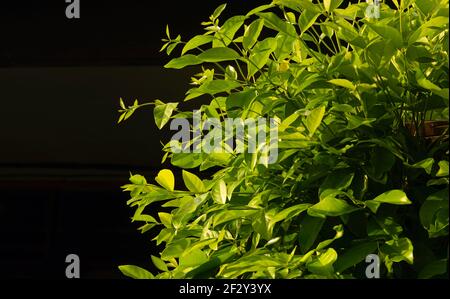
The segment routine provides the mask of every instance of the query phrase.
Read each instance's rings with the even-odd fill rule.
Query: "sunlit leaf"
[[[159,172],[157,177],[155,179],[161,186],[170,191],[174,191],[174,187],[175,183],[174,176],[171,170],[165,169],[164,169]]]
[[[119,266],[119,270],[125,275],[132,278],[137,279],[153,279],[154,277],[150,272],[140,267],[132,265],[121,265],[123,266]]]
[[[189,191],[193,192],[194,193],[201,193],[205,192],[205,187],[201,179],[196,176],[196,175],[189,172],[185,170],[182,171],[182,176],[185,184]]]

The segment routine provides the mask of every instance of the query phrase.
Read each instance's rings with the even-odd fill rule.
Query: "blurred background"
[[[65,13],[66,5],[65,0],[3,1],[0,6],[0,256],[0,278],[65,279],[65,256],[74,253],[81,258],[81,278],[123,278],[116,266],[123,264],[135,264],[152,270],[150,256],[156,250],[149,234],[141,235],[130,220],[133,211],[125,205],[129,195],[121,192],[120,186],[126,183],[130,172],[143,174],[150,178],[160,169],[161,153],[161,141],[168,141],[170,132],[161,132],[154,126],[152,109],[142,109],[125,123],[117,125],[120,96],[130,105],[135,98],[142,102],[157,99],[164,101],[179,101],[187,90],[190,77],[195,70],[181,71],[165,70],[162,66],[169,60],[164,53],[159,53],[165,33],[165,25],[169,23],[173,35],[180,34],[186,39],[202,32],[201,21],[205,20],[220,3],[229,2],[223,18],[246,12],[257,5],[271,2],[258,0],[137,1],[80,0],[80,19],[67,19]]]

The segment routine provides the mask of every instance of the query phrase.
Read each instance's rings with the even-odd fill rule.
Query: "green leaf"
[[[229,110],[236,107],[245,109],[249,106],[252,101],[256,98],[257,94],[257,92],[253,89],[249,89],[233,93],[229,95],[226,101],[226,109]]]
[[[252,223],[252,227],[254,231],[261,235],[262,238],[266,240],[270,240],[271,238],[271,233],[269,230],[268,224],[266,220],[266,216],[264,210],[260,210],[260,212],[254,215]]]
[[[170,191],[174,191],[174,187],[175,183],[174,176],[171,170],[165,169],[164,169],[160,171],[155,179],[158,183],[159,184],[167,190]]]
[[[306,126],[309,132],[309,135],[312,136],[320,125],[324,116],[325,112],[325,106],[321,106],[311,111],[311,113],[307,116],[306,121]]]
[[[347,129],[350,130],[354,130],[362,126],[368,126],[370,127],[373,122],[377,120],[374,118],[364,118],[354,115],[348,115],[347,118],[348,122]]]
[[[375,147],[370,154],[370,163],[366,163],[365,169],[370,178],[379,183],[386,184],[388,173],[394,165],[396,161],[394,154],[389,150],[385,148],[381,147]],[[353,123],[349,123],[348,128],[354,126],[363,125],[364,121],[356,120]],[[356,122],[361,122],[357,124]]]
[[[424,169],[427,174],[431,174],[432,168],[434,163],[434,159],[432,158],[429,158],[425,159],[412,165],[410,165],[410,167],[415,168],[420,168]]]
[[[236,246],[228,246],[218,250],[213,253],[210,257],[209,261],[203,264],[191,271],[186,275],[186,278],[209,278],[215,274],[220,265],[225,264],[237,255],[239,251]]]
[[[349,169],[340,169],[334,171],[327,176],[327,177],[321,185],[319,189],[319,198],[323,199],[324,196],[322,196],[325,190],[331,189],[336,190],[344,190],[350,186],[353,180],[354,176],[354,172],[353,172]]]
[[[176,43],[168,44],[167,43],[168,47],[167,45],[167,50],[166,50],[168,55],[170,55],[173,51],[179,44],[178,42],[174,42]]]
[[[358,17],[363,18],[364,16],[364,8],[360,5],[351,4],[346,7],[347,8],[341,9],[335,9],[335,11],[336,15],[345,17],[347,19],[353,20]]]
[[[221,224],[238,219],[244,218],[255,214],[260,210],[254,209],[250,210],[224,210],[220,212],[215,214],[213,217],[213,226],[215,227]]]
[[[134,213],[136,214],[132,217],[132,221],[142,221],[146,222],[155,223],[157,222],[155,218],[149,215],[142,214],[138,213]],[[142,206],[140,207],[144,207],[146,206]],[[137,209],[136,211],[138,211]]]
[[[166,35],[169,40],[171,39],[170,35],[170,31],[168,23],[166,26]]]
[[[310,272],[315,274],[322,275],[332,275],[334,271],[333,269],[333,265],[335,261],[336,261],[338,256],[336,252],[333,248],[329,248],[323,253],[318,256],[318,258],[311,262],[307,264],[307,267]]]
[[[336,240],[342,238],[344,231],[343,225],[341,224],[342,225],[337,225],[333,227],[334,232],[335,230],[335,235],[333,238],[325,240],[321,242],[317,245],[316,250],[322,250],[326,248],[330,245]]]
[[[343,87],[351,90],[355,90],[356,88],[356,86],[350,81],[346,79],[331,79],[333,80],[329,80],[328,82],[333,84],[337,86]]]
[[[155,188],[152,188],[150,192],[145,195],[144,199],[146,204],[149,204],[154,202],[161,201],[174,198],[174,194],[162,188],[159,188],[155,186]],[[132,199],[127,202],[128,204],[132,204],[134,200]]]
[[[208,82],[204,84],[200,87],[197,89],[203,93],[214,95],[218,93],[224,92],[228,92],[233,89],[240,87],[241,85],[236,81],[217,79],[218,80],[213,80]]]
[[[439,179],[432,179],[427,182],[427,186],[430,187],[428,186],[443,185],[448,185],[449,183],[449,179],[447,178],[441,178]]]
[[[151,259],[156,268],[157,268],[162,271],[168,271],[168,268],[164,261],[159,258],[155,256],[151,255]]]
[[[408,198],[406,194],[401,190],[390,190],[378,196],[374,199],[372,201],[381,203],[385,203],[397,205],[407,205],[411,204],[411,202]]]
[[[243,45],[244,49],[248,50],[249,49],[256,43],[263,28],[264,24],[264,20],[262,19],[258,19],[254,21],[253,21],[247,29],[244,35],[243,40]]]
[[[125,103],[124,102],[122,98],[120,98],[119,101],[120,106],[122,109],[126,109]]]
[[[195,168],[201,165],[203,161],[202,154],[194,153],[174,153],[172,156],[171,161],[171,165],[187,169]]]
[[[308,252],[315,242],[321,230],[324,223],[325,223],[325,219],[306,215],[300,223],[300,228],[298,241],[300,246],[300,250],[302,254]]]
[[[145,233],[157,225],[156,223],[148,223],[138,228],[139,231],[140,229],[141,234],[144,234]]]
[[[189,247],[191,243],[189,239],[184,238],[172,243],[165,248],[162,252],[161,255],[161,259],[164,260],[169,260],[173,258],[177,258],[183,255],[183,254]]]
[[[442,177],[449,176],[449,162],[444,160],[440,161],[438,162],[439,169],[437,173],[436,174],[437,177]]]
[[[274,4],[272,3],[270,4],[265,4],[257,7],[249,11],[246,15],[248,17],[256,14],[266,10],[274,7]]]
[[[230,65],[228,65],[225,72],[225,80],[237,80],[238,76],[238,75],[234,67]]]
[[[333,107],[330,109],[333,111],[349,113],[355,113],[355,108],[350,105],[346,104],[333,104]]]
[[[207,262],[208,261],[208,257],[205,252],[199,249],[193,249],[182,255],[179,260],[180,266],[185,267],[194,267],[202,264]]]
[[[321,11],[320,7],[316,4],[313,4],[311,0],[273,0],[273,3],[278,5],[282,5],[287,7],[296,11],[299,11],[304,9],[319,12]]]
[[[223,4],[222,4],[215,9],[211,17],[212,17],[213,20],[217,19],[225,9],[227,4],[225,3]]]
[[[150,272],[140,267],[132,265],[121,265],[120,267],[119,265],[119,270],[125,275],[132,278],[137,279],[153,279],[154,277]]]
[[[348,204],[345,200],[334,198],[334,196],[328,196],[322,200],[308,209],[308,214],[312,216],[322,217],[327,216],[340,216],[346,214],[351,213],[359,209],[354,206]]]
[[[238,15],[239,16],[234,16],[227,20],[221,27],[219,31],[215,34],[215,38],[213,41],[213,48],[218,47],[224,46],[228,46],[233,40],[236,33],[244,23],[246,17]]]
[[[306,211],[310,206],[311,208],[311,204],[299,204],[285,209],[279,212],[271,219],[271,223],[275,223],[280,221],[284,221],[292,218],[295,217],[304,211]]]
[[[433,91],[436,90],[438,91],[442,89],[430,81],[424,76],[423,72],[419,69],[417,69],[416,74],[416,80],[419,86],[420,86],[425,89]]]
[[[290,65],[288,59],[290,59],[294,50],[296,42],[298,44],[298,40],[294,38],[283,33],[279,33],[276,37],[278,43],[277,48],[274,53],[275,57],[276,57],[276,61],[280,62],[278,65],[278,71],[284,73],[289,70]],[[297,56],[300,57],[301,53]]]
[[[400,235],[403,231],[403,227],[396,223],[394,217],[377,216],[379,215],[373,216],[369,219],[367,226],[367,233],[369,237],[378,236],[395,236],[393,237]]]
[[[420,279],[429,279],[434,277],[440,275],[446,274],[448,270],[448,259],[440,259],[442,260],[437,260],[427,264],[422,269],[418,275],[419,280]]]
[[[439,31],[440,32],[448,30],[449,16],[448,10],[444,9],[446,8],[439,7],[439,4],[437,4],[437,7],[441,9],[440,10],[436,15],[438,16],[432,18],[426,22],[425,23],[424,25],[431,28],[438,29]],[[433,1],[435,0],[430,0]]]
[[[291,124],[297,120],[300,115],[298,112],[295,112],[292,114],[281,122],[281,123],[278,127],[278,131],[280,132],[284,132]]]
[[[186,55],[173,59],[163,67],[166,67],[164,68],[181,69],[190,66],[201,64],[203,61],[196,56],[191,54]]]
[[[316,21],[317,19],[321,14],[320,12],[312,11],[307,9],[303,11],[299,18],[298,23],[300,27],[302,34],[308,30]]]
[[[214,37],[210,35],[197,35],[188,41],[185,45],[182,50],[182,55],[191,50],[211,42],[213,41]]]
[[[380,249],[386,256],[385,261],[388,270],[392,270],[392,262],[398,262],[405,261],[410,264],[413,264],[414,259],[413,250],[413,245],[411,241],[407,238],[400,238],[392,240],[386,242]]]
[[[163,212],[159,212],[158,215],[162,224],[167,228],[171,228],[172,226],[172,214],[167,213]]]
[[[448,17],[446,17],[439,16],[434,18],[433,18],[423,24],[415,31],[409,36],[408,42],[410,45],[418,41],[422,38],[428,35],[429,37],[435,31],[434,28],[438,28],[441,30],[445,30],[445,26],[449,23]]]
[[[418,0],[420,1],[415,1],[415,5],[417,5],[417,6],[424,15],[428,15],[429,14],[439,5],[439,1],[435,0],[423,1]]]
[[[226,203],[227,195],[227,187],[224,181],[223,180],[219,180],[214,186],[211,191],[211,195],[214,201],[219,204],[224,204]]]
[[[335,264],[335,270],[341,273],[347,269],[359,263],[365,259],[367,255],[376,253],[378,247],[378,243],[374,241],[369,242],[364,242],[360,244],[353,246],[346,250],[341,254],[339,256]]]
[[[443,89],[438,86],[426,78],[421,69],[420,68],[416,68],[416,75],[415,75],[418,85],[423,88],[431,91],[435,94],[443,98],[448,100],[449,99],[449,95],[448,88]]]
[[[224,61],[235,60],[240,58],[240,56],[235,50],[225,47],[218,47],[214,48],[211,48],[203,52],[197,56],[202,62],[220,62]]]
[[[201,179],[196,176],[196,175],[189,172],[185,170],[182,171],[182,176],[185,184],[189,191],[193,192],[194,193],[204,193],[205,191],[205,187]]]
[[[257,43],[256,43],[249,57],[248,66],[248,77],[253,76],[256,72],[264,67],[268,61],[271,53],[276,50],[277,46],[277,40],[274,38],[267,38],[262,41]]]
[[[327,12],[331,12],[335,9],[337,8],[342,4],[343,0],[324,0],[323,2],[325,9]]]
[[[447,188],[432,194],[429,196],[421,206],[419,214],[421,223],[426,230],[427,230],[430,237],[433,238],[448,234],[449,218],[449,189]]]
[[[271,29],[285,34],[290,37],[295,38],[297,38],[297,33],[294,26],[291,24],[280,19],[275,13],[270,12],[266,12],[264,13],[258,13],[257,15],[264,20],[264,24],[266,27]]]
[[[159,129],[162,129],[164,126],[170,119],[174,110],[175,110],[178,105],[178,103],[165,103],[167,104],[156,105],[154,109],[154,119],[156,124]]]
[[[167,242],[173,237],[174,233],[174,229],[165,228],[160,231],[160,233],[153,239],[156,240],[156,245],[160,245],[163,242]]]
[[[139,185],[143,185],[147,184],[147,182],[144,176],[140,175],[134,175],[130,176],[129,180],[132,184]]]
[[[219,237],[217,238],[211,238],[202,240],[195,243],[191,245],[191,246],[185,253],[185,254],[190,251],[197,249],[202,249],[208,246],[216,243],[219,241],[223,240],[224,234],[224,230],[223,233],[221,232]]]
[[[398,49],[402,47],[403,45],[403,39],[401,33],[395,28],[388,25],[382,24],[384,25],[378,24],[368,23],[367,25],[385,40],[391,42],[394,47]]]
[[[325,23],[325,25],[330,27],[335,30],[336,36],[351,44],[352,45],[363,49],[367,47],[367,42],[364,35],[360,36],[359,32],[355,28],[351,23],[343,18],[337,18],[335,22],[337,24],[331,23]]]
[[[279,267],[283,264],[274,258],[273,257],[256,252],[256,253],[250,255],[244,256],[234,261],[223,266],[219,272],[219,276],[228,279],[241,277],[244,273],[255,272],[262,273],[268,270],[269,267]]]

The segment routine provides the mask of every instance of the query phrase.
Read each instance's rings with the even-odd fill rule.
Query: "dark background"
[[[206,19],[222,1],[209,0],[175,1],[124,0],[120,1],[94,0],[81,0],[81,19],[67,19],[65,15],[65,0],[39,1],[20,1],[0,2],[0,271],[0,278],[65,279],[65,256],[73,252],[81,257],[81,278],[119,278],[123,277],[116,267],[121,264],[135,264],[151,269],[150,254],[157,253],[149,234],[141,235],[130,221],[132,210],[126,206],[127,194],[121,192],[120,186],[126,183],[130,171],[153,177],[160,167],[161,153],[160,140],[167,140],[154,125],[152,110],[144,109],[123,124],[117,125],[119,96],[129,103],[137,98],[142,101],[158,99],[165,101],[178,101],[187,89],[191,71],[170,71],[162,68],[169,58],[158,52],[165,34],[165,25],[170,24],[174,35],[180,33],[186,39],[202,32],[200,22]],[[237,13],[244,13],[255,6],[270,1],[228,0],[229,6],[224,14],[224,18]]]

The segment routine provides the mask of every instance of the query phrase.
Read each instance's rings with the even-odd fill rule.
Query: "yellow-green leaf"
[[[168,213],[163,212],[159,212],[158,215],[160,219],[161,222],[165,227],[170,228],[172,227],[172,215]]]
[[[322,217],[327,216],[340,216],[346,214],[351,213],[359,209],[358,208],[349,204],[344,200],[335,198],[332,196],[328,196],[322,200],[318,203],[308,209],[308,214],[312,216]]]
[[[197,56],[190,54],[176,58],[175,58],[168,62],[164,67],[167,68],[177,69],[181,69],[188,66],[197,65],[203,62]]]
[[[254,21],[253,21],[244,33],[243,42],[244,49],[248,49],[252,47],[256,42],[263,28],[264,24],[264,20],[262,19],[258,19]]]
[[[202,193],[205,191],[205,187],[201,179],[196,176],[196,175],[189,172],[185,170],[182,171],[182,176],[185,184],[189,191],[193,192],[194,193]]]
[[[137,279],[153,279],[154,277],[150,272],[140,267],[132,265],[121,265],[120,267],[119,265],[119,270],[125,275],[132,278]]]
[[[185,46],[183,47],[182,51],[182,55],[191,50],[213,41],[214,37],[210,35],[197,35],[187,42]]]
[[[158,183],[159,184],[167,190],[172,191],[174,191],[174,185],[175,183],[174,176],[171,170],[165,169],[164,169],[160,171],[155,179]]]
[[[214,186],[211,192],[211,194],[213,198],[214,201],[219,204],[224,204],[226,203],[227,195],[227,187],[224,181],[223,180],[219,180]]]
[[[449,174],[449,162],[443,160],[438,163],[439,167],[439,169],[436,175],[436,176],[441,177],[448,176]]]
[[[373,201],[382,203],[386,203],[400,205],[406,205],[411,204],[411,202],[408,198],[406,194],[401,190],[392,190],[384,193],[376,197]]]
[[[333,84],[337,86],[343,87],[351,90],[355,90],[356,88],[356,86],[350,81],[346,79],[331,79],[333,80],[329,80],[328,82]]]
[[[321,106],[311,111],[311,112],[307,117],[306,122],[306,126],[309,132],[309,134],[311,137],[320,125],[322,121],[323,117],[325,113],[325,106]]]
[[[156,105],[154,109],[154,119],[157,126],[160,129],[169,121],[171,117],[174,110],[177,107],[178,103],[164,103],[162,104]]]
[[[159,258],[155,256],[151,255],[151,259],[156,268],[157,268],[162,271],[168,271],[168,268],[164,261]]]

